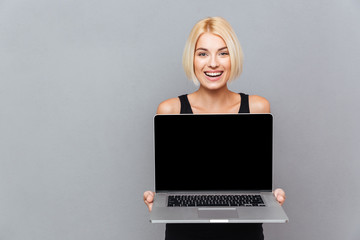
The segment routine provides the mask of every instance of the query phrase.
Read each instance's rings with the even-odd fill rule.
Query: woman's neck
[[[197,109],[200,112],[204,111],[209,112],[221,112],[225,111],[228,107],[234,104],[234,100],[237,101],[237,97],[235,100],[234,97],[234,93],[229,90],[226,85],[223,88],[212,90],[207,89],[200,86],[200,88],[189,97],[191,97],[190,101],[192,105],[192,109],[193,108]],[[236,94],[235,94],[236,97],[238,95]]]

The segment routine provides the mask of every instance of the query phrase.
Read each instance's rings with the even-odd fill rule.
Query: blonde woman
[[[240,76],[242,71],[243,57],[241,46],[230,24],[224,19],[220,17],[211,17],[199,21],[193,28],[185,46],[183,57],[183,64],[187,77],[199,86],[198,90],[190,94],[186,94],[163,101],[158,107],[157,114],[190,114],[213,113],[270,113],[270,104],[265,98],[255,95],[249,95],[242,93],[236,93],[229,90],[227,84]],[[196,239],[264,239],[262,224],[167,224],[165,236],[165,240]],[[154,192],[150,191],[146,191],[143,196],[144,201],[151,212],[154,196]],[[279,204],[283,204],[285,200],[285,192],[278,188],[273,192]]]

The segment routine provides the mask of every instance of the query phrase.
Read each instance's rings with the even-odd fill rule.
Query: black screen
[[[272,190],[272,128],[273,122],[271,114],[237,114],[211,115],[195,114],[193,115],[157,115],[154,122],[155,134],[155,183],[156,191],[164,190],[168,191],[227,190]]]

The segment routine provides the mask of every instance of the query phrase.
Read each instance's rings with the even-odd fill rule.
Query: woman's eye
[[[206,56],[206,53],[198,53],[198,56]]]
[[[229,55],[229,53],[227,52],[220,52],[220,55],[223,56]]]

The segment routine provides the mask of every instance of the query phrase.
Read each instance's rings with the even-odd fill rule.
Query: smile
[[[220,72],[204,72],[206,76],[213,77],[217,77],[221,76],[223,72],[222,71]]]

